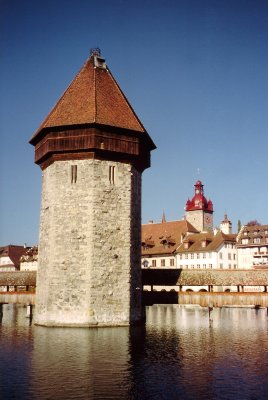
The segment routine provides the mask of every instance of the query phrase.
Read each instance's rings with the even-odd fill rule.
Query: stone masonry
[[[35,323],[48,326],[112,326],[127,325],[142,320],[141,296],[139,292],[141,288],[140,253],[141,201],[141,173],[128,163],[91,159],[58,161],[43,169],[42,197],[39,248],[39,269],[37,279],[37,292],[35,318]]]

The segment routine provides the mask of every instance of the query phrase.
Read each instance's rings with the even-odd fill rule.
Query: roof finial
[[[100,57],[101,55],[101,51],[99,47],[95,47],[97,48],[91,48],[90,51],[90,55],[92,55]]]

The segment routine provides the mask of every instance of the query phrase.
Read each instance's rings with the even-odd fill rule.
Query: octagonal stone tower
[[[110,326],[129,325],[141,321],[143,317],[141,297],[140,242],[141,216],[141,172],[150,166],[150,151],[156,147],[113,77],[99,51],[95,49],[80,71],[30,141],[35,147],[35,162],[42,168],[42,191],[36,301],[35,316],[35,324],[50,326]]]

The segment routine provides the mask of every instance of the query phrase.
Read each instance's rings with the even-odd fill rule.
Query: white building
[[[237,237],[237,244],[238,262],[239,268],[245,269],[258,268],[268,268],[268,225],[244,225],[241,229]]]
[[[177,263],[176,250],[184,238],[193,233],[199,233],[187,220],[165,222],[167,221],[163,217],[161,223],[155,223],[151,222],[147,224],[142,225],[142,241],[141,245],[142,261],[142,267],[145,268],[151,267],[156,268],[166,267],[171,268],[178,268]]]
[[[33,247],[27,250],[26,254],[23,255],[20,259],[20,270],[23,271],[37,271],[38,267],[38,247],[36,246]]]
[[[225,234],[220,231],[215,234],[211,233],[200,233],[188,236],[177,249],[176,254],[178,268],[185,269],[237,269],[236,235],[232,234]]]
[[[20,268],[20,260],[21,256],[25,254],[29,248],[28,248],[24,246],[10,245],[6,245],[8,246],[4,246],[0,247],[0,272],[9,271],[18,271]]]

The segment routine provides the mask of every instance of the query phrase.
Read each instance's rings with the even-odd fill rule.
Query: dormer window
[[[155,243],[152,239],[151,237],[149,238],[145,238],[145,240],[143,240],[141,244],[144,250],[154,247]]]
[[[172,237],[171,239],[171,236],[166,237],[162,236],[158,237],[161,239],[160,242],[164,247],[167,247],[174,246],[176,242]]]
[[[211,241],[211,239],[207,237],[203,239],[202,239],[201,243],[201,247],[203,248],[207,247],[207,246]]]

